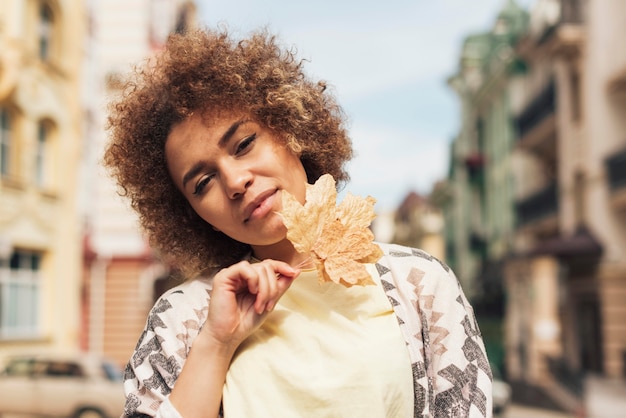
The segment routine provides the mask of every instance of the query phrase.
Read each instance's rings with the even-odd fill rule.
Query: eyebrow
[[[218,147],[223,148],[236,132],[240,126],[250,121],[246,119],[242,119],[233,123],[224,133],[221,137],[218,142]],[[206,165],[206,161],[200,161],[193,165],[191,169],[187,171],[183,177],[182,182],[182,186],[184,190],[187,183],[193,178],[203,171],[203,170]]]

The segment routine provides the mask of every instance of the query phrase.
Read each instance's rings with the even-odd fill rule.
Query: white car
[[[5,366],[0,375],[0,415],[24,414],[34,416],[84,418],[117,418],[122,414],[124,406],[124,397],[121,371],[117,365],[101,358],[83,354],[70,355],[48,354],[39,354],[35,355],[18,355],[10,357],[5,361]]]
[[[503,381],[501,376],[497,368],[492,365],[493,381],[492,386],[493,408],[493,412],[496,416],[502,414],[507,407],[511,401],[512,395],[512,391],[511,387],[507,382]]]

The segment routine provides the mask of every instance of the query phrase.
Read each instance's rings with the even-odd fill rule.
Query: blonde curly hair
[[[303,62],[297,59],[295,51],[281,47],[276,38],[265,29],[254,31],[247,39],[236,40],[223,28],[216,31],[201,29],[171,36],[164,50],[153,61],[135,69],[121,96],[111,104],[109,120],[110,142],[106,148],[103,161],[120,187],[120,193],[129,199],[152,246],[166,262],[189,278],[237,262],[250,251],[249,246],[216,231],[196,214],[170,178],[165,159],[165,143],[173,126],[181,122],[194,112],[234,111],[247,113],[274,132],[279,140],[299,154],[307,175],[308,181],[312,183],[323,174],[332,174],[340,187],[349,179],[344,164],[353,157],[352,145],[345,128],[345,115],[333,96],[328,93],[324,82],[312,82],[303,73]]]

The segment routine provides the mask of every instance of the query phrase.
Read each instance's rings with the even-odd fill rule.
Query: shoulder
[[[375,264],[379,274],[382,279],[407,292],[421,291],[431,294],[440,294],[444,293],[456,294],[462,291],[460,283],[456,276],[450,267],[438,258],[420,249],[394,244],[379,244],[383,252],[383,257]]]
[[[210,281],[203,279],[196,279],[184,282],[168,290],[162,295],[157,300],[150,310],[146,323],[146,330],[150,330],[155,331],[159,328],[169,329],[170,331],[177,330],[182,327],[189,326],[190,321],[196,322],[196,328],[205,321],[208,308],[211,288]]]
[[[391,269],[419,269],[425,273],[446,276],[454,276],[452,270],[442,261],[436,257],[420,249],[394,244],[382,243],[378,243],[383,252],[383,256],[377,263]]]
[[[155,307],[160,303],[166,302],[174,306],[180,305],[181,304],[194,306],[199,305],[207,305],[211,288],[211,283],[209,279],[200,278],[186,281],[168,290],[161,295],[157,301]]]
[[[195,280],[185,282],[165,292],[153,305],[147,317],[144,329],[131,360],[131,364],[135,367],[139,367],[151,353],[160,352],[177,353],[177,357],[187,352],[205,320],[208,312],[210,286],[206,280]]]

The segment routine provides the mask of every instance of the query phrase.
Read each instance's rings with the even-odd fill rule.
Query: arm
[[[432,256],[420,250],[396,245],[388,245],[383,247],[387,255],[380,260],[381,279],[387,283],[385,289],[397,316],[410,354],[414,378],[415,416],[429,416],[490,417],[492,393],[491,384],[491,374],[483,342],[471,307],[465,297],[458,281],[450,268]]]
[[[267,260],[253,265],[244,261],[221,271],[214,277],[208,316],[207,320],[191,348],[186,362],[170,395],[170,402],[182,416],[187,418],[205,416],[217,417],[220,409],[223,387],[231,359],[240,343],[260,326],[299,272],[285,263],[272,260]]]
[[[125,383],[127,394],[126,416],[140,415],[159,416],[159,412],[151,409],[151,405],[159,405],[167,398],[167,408],[172,407],[183,417],[207,416],[218,417],[223,386],[231,359],[239,344],[260,326],[299,272],[285,263],[272,260],[254,264],[241,262],[221,271],[214,277],[207,317],[191,348],[180,362],[175,355],[181,356],[181,349],[163,344],[164,336],[157,334],[151,339],[144,333],[127,371],[129,375]],[[180,329],[188,326],[192,316],[197,317],[197,308],[180,305],[178,310],[188,313],[182,316],[173,309],[166,309],[170,313],[162,327],[172,340],[174,334],[175,342],[186,338]],[[165,387],[161,388],[154,385],[154,381],[163,382]],[[138,353],[152,353],[140,356],[146,360],[138,362]],[[153,341],[154,347],[147,348],[146,340]],[[147,329],[154,328],[153,322],[149,319]],[[159,311],[156,304],[152,312]]]
[[[492,413],[492,375],[481,334],[472,308],[468,302],[458,281],[452,272],[439,269],[439,277],[432,283],[432,309],[428,310],[428,327],[425,331],[428,343],[425,348],[430,358],[430,365],[434,378],[434,402],[433,409],[436,415],[440,413],[449,414],[455,409],[465,417],[490,417]]]

